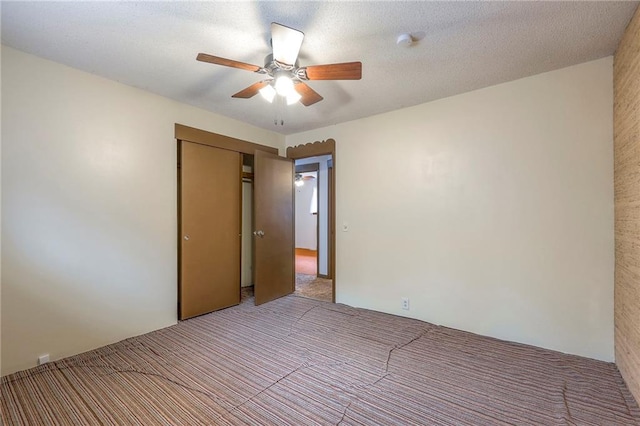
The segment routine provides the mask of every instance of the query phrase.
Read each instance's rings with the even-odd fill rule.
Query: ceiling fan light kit
[[[197,60],[200,61],[250,71],[260,74],[266,74],[268,78],[252,85],[231,96],[246,99],[253,97],[258,93],[268,102],[273,103],[277,95],[285,100],[288,106],[300,102],[307,107],[320,101],[324,98],[306,84],[305,81],[314,80],[360,80],[362,73],[362,62],[355,62],[299,67],[298,62],[298,56],[304,37],[304,33],[277,23],[271,23],[272,47],[273,53],[266,56],[264,67],[258,66],[202,53],[198,53]]]

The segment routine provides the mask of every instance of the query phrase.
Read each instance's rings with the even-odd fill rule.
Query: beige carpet
[[[299,296],[330,302],[333,300],[332,293],[332,280],[328,279],[318,278],[318,276],[299,273],[296,273],[296,281],[295,294]]]
[[[405,318],[290,295],[256,307],[250,302],[182,322],[174,326],[0,379],[0,404],[3,425],[438,425],[639,425],[640,413],[614,364],[601,362],[518,344],[505,342]]]

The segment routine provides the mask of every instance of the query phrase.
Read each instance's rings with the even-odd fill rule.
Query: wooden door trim
[[[295,160],[305,158],[326,155],[331,155],[335,156],[335,140],[330,138],[323,141],[317,141],[310,143],[294,146],[287,147],[286,153],[287,157]]]
[[[295,168],[295,173],[303,173],[310,172],[319,171],[319,163],[307,163],[309,164],[296,165]]]
[[[226,136],[175,123],[175,140],[184,141],[206,145],[214,147],[253,155],[256,150],[266,151],[277,155],[279,149]]]
[[[333,164],[332,171],[332,178],[329,184],[330,194],[329,200],[330,208],[328,213],[329,217],[328,232],[329,230],[329,245],[331,249],[328,268],[332,279],[332,300],[335,304],[335,298],[336,276],[335,272],[336,246],[335,242],[336,238],[335,217],[335,187],[336,159],[335,140],[331,138],[328,139],[289,147],[286,150],[286,157],[294,160],[299,159],[324,155],[331,155]]]

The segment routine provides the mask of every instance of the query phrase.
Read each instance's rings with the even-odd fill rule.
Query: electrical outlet
[[[404,310],[409,310],[410,308],[409,299],[410,298],[405,297],[401,298],[401,308]]]
[[[37,365],[41,365],[49,362],[50,360],[49,354],[45,354],[38,357]]]

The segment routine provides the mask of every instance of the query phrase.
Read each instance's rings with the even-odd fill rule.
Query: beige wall
[[[627,384],[637,401],[640,401],[640,7],[625,32],[615,55],[614,64],[614,136],[615,198],[615,344],[616,362]]]
[[[173,135],[175,122],[279,148],[283,148],[283,136],[182,104],[130,87],[7,48],[2,47],[2,374],[34,366],[39,355],[46,353],[57,359],[176,323],[176,145]]]
[[[611,57],[397,111],[286,137],[287,146],[332,138],[336,140],[337,273],[336,288],[338,302],[412,317],[473,332],[605,360],[613,361],[613,238],[612,61]],[[401,297],[410,297],[410,311],[400,310]],[[350,226],[348,232],[341,231],[344,221]]]
[[[337,140],[337,227],[349,222],[349,231],[337,233],[337,301],[413,317],[466,330],[606,360],[613,360],[613,315],[612,60],[608,58],[386,114],[287,137],[288,146],[332,137]],[[54,360],[176,322],[176,199],[174,122],[281,148],[285,137],[3,47],[2,59],[2,374],[33,366],[38,355],[49,352]],[[400,310],[400,297],[411,297],[411,311]]]
[[[314,188],[317,188],[318,179],[317,178],[317,173],[313,173],[314,179],[305,181],[303,186],[299,187],[295,187],[295,247],[313,250],[318,250],[317,233],[317,215],[312,214],[310,209],[312,200],[314,193]]]
[[[242,232],[241,255],[241,287],[248,287],[253,285],[253,234],[253,183],[251,182],[242,182]],[[245,169],[252,169],[245,166]]]

